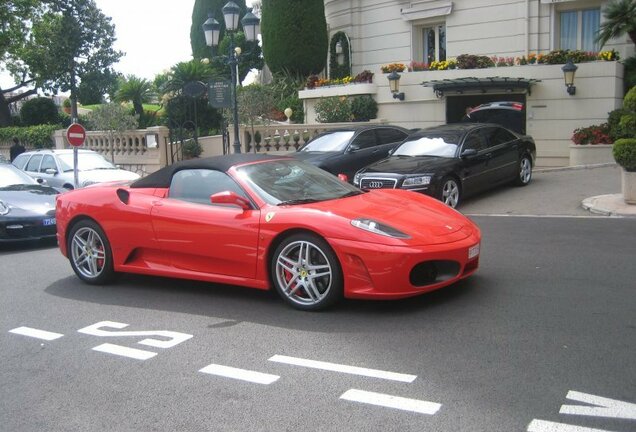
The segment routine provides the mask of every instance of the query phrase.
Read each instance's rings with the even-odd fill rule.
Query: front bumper
[[[32,217],[0,218],[0,243],[4,243],[20,241],[35,240],[52,238],[56,238],[56,223],[50,223],[45,226],[45,221],[55,220],[55,216],[40,216],[38,217]]]
[[[344,294],[346,298],[367,299],[399,299],[418,295],[450,285],[473,274],[479,266],[479,254],[469,258],[469,250],[480,244],[481,238],[478,230],[465,238],[455,242],[426,246],[387,246],[340,239],[329,239],[339,257],[344,277]]]

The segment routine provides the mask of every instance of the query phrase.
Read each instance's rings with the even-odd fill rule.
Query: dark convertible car
[[[377,124],[373,125],[355,126],[348,128],[334,129],[316,136],[296,152],[288,156],[310,163],[331,173],[338,176],[343,180],[351,182],[354,174],[361,168],[388,156],[389,151],[393,149],[409,135],[408,130],[398,126]]]
[[[354,177],[354,184],[363,189],[398,188],[420,192],[437,198],[453,208],[465,197],[504,183],[512,182],[520,186],[525,186],[531,181],[536,152],[534,140],[529,136],[521,136],[497,124],[478,124],[458,123],[429,128],[413,134],[392,152],[391,156],[360,170]]]

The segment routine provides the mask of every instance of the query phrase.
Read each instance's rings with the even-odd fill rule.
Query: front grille
[[[372,178],[366,177],[361,179],[360,186],[361,189],[391,189],[395,188],[397,181],[396,179],[376,178]]]
[[[13,239],[23,239],[47,237],[56,235],[56,225],[43,226],[41,221],[22,221],[18,222],[8,222],[0,224],[0,237],[10,240]]]
[[[459,273],[460,269],[460,265],[458,262],[447,260],[436,260],[432,261],[426,261],[418,264],[410,271],[410,283],[414,286],[421,287],[445,281],[456,277]]]

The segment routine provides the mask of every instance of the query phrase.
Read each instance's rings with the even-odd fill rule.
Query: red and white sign
[[[80,146],[84,144],[86,136],[86,130],[82,125],[78,123],[74,123],[69,126],[66,131],[66,137],[68,141],[71,146]]]

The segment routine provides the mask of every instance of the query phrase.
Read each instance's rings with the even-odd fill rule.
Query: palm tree
[[[627,34],[634,44],[636,44],[636,2],[633,0],[613,0],[604,8],[603,15],[605,20],[601,25],[596,39],[600,46],[604,46],[609,40]]]
[[[153,87],[151,82],[145,79],[137,77],[133,75],[130,75],[123,79],[115,96],[115,100],[119,102],[132,102],[136,114],[141,118],[143,117],[143,103],[149,102],[152,98],[153,95],[152,90]]]

